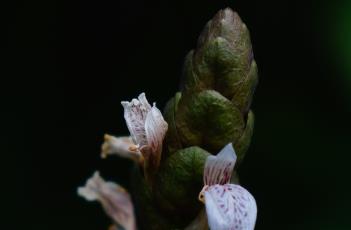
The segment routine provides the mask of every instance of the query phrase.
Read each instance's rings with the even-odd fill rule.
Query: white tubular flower
[[[145,176],[148,177],[150,173],[155,172],[158,168],[160,163],[162,148],[162,143],[168,128],[168,123],[164,120],[160,111],[154,103],[152,107],[148,102],[143,92],[138,97],[138,99],[134,99],[130,102],[123,101],[121,103],[124,108],[124,117],[125,119],[132,138],[136,146],[131,146],[131,149],[136,149],[140,151],[145,159],[144,164],[144,168]]]
[[[138,149],[131,147],[134,145],[131,137],[117,137],[119,138],[106,134],[104,136],[104,142],[101,147],[101,158],[105,158],[109,155],[116,155],[122,157],[131,159],[137,162],[140,162],[142,157],[140,151],[138,151]]]
[[[118,225],[122,227],[127,230],[136,230],[136,224],[134,214],[133,205],[129,193],[122,187],[112,182],[107,182],[102,179],[97,171],[91,178],[87,180],[86,185],[83,187],[78,188],[78,194],[84,198],[89,201],[99,201],[102,205],[107,215]]]
[[[211,230],[253,230],[255,226],[257,211],[256,203],[254,197],[245,189],[239,185],[229,184],[231,175],[237,158],[235,152],[231,143],[223,148],[216,156],[211,155],[207,158],[204,170],[204,186],[199,195],[199,200],[205,204],[208,221],[209,226]]]

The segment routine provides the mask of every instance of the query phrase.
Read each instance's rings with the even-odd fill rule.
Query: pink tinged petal
[[[99,201],[102,205],[106,213],[114,222],[122,227],[127,230],[136,230],[135,220],[133,206],[129,193],[122,187],[117,184],[111,182],[107,182],[102,178],[100,176],[98,172],[95,172],[92,178],[88,179],[85,186],[78,188],[78,195],[84,197],[87,201]]]
[[[141,147],[140,150],[142,154],[145,159],[144,164],[144,173],[146,180],[152,184],[153,178],[159,167],[161,158],[163,140],[168,129],[168,125],[165,121],[160,111],[156,108],[155,103],[151,110],[148,114],[145,122],[145,126],[147,141],[147,146]]]
[[[147,141],[145,129],[145,122],[147,115],[151,109],[151,105],[148,102],[146,98],[144,93],[141,93],[138,98],[139,99],[134,99],[130,102],[122,101],[121,103],[124,108],[124,117],[133,140],[137,145],[142,146],[147,145]]]
[[[220,184],[222,185],[228,183],[230,180],[233,169],[237,158],[235,152],[233,148],[232,143],[228,143],[216,156],[212,155],[208,157],[207,158],[205,165],[204,174],[204,184],[207,185],[211,185]]]
[[[106,134],[104,136],[104,142],[101,147],[101,158],[105,158],[109,155],[116,155],[122,157],[131,159],[137,162],[140,162],[142,156],[132,141],[131,137],[117,137],[119,138]]]
[[[161,157],[162,147],[162,143],[168,128],[168,125],[164,119],[161,113],[157,108],[155,104],[151,107],[147,101],[144,93],[139,95],[138,100],[134,99],[130,102],[122,102],[124,109],[124,116],[127,123],[128,128],[134,141],[137,145],[134,150],[140,151],[143,157],[145,179],[149,182],[152,182],[154,176],[159,166]]]
[[[164,119],[159,109],[154,104],[151,110],[146,117],[145,126],[147,141],[149,147],[155,158],[160,158],[160,155],[162,151],[162,143],[168,128],[168,124],[167,123]]]
[[[256,203],[254,198],[247,190],[242,187],[238,185],[230,184],[224,185],[215,185],[208,187],[204,193],[206,210],[207,216],[210,229],[223,230],[253,230],[255,226],[257,212],[257,208]]]

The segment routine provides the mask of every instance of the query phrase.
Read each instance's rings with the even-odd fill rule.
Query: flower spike
[[[122,227],[127,230],[136,230],[136,226],[134,214],[133,205],[129,194],[124,188],[119,185],[112,182],[107,182],[102,178],[100,177],[99,172],[95,172],[91,178],[87,180],[86,185],[83,187],[78,188],[78,195],[82,196],[89,201],[99,201],[102,205],[106,213],[114,222]]]
[[[257,211],[256,203],[254,197],[245,189],[241,186],[229,183],[236,159],[235,152],[231,143],[223,148],[217,156],[209,156],[206,161],[204,172],[204,186],[199,195],[199,200],[205,204],[208,221],[210,229],[223,230],[253,230],[255,226]]]

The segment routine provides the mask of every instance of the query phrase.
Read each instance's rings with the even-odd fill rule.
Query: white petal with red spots
[[[205,203],[208,223],[211,230],[253,230],[255,226],[257,211],[256,201],[252,195],[245,189],[241,186],[229,183],[234,166],[237,158],[232,144],[230,143],[223,148],[216,156],[209,156],[206,161],[204,171],[204,186],[199,196],[200,200]]]
[[[230,184],[224,185],[216,185],[210,186],[204,191],[206,210],[208,218],[209,225],[211,229],[216,230],[250,230],[254,229],[256,219],[257,211],[256,203],[254,198],[247,190],[242,187],[238,185]]]

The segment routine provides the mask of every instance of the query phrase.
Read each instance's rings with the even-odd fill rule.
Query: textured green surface
[[[165,148],[164,154],[169,154],[174,152],[182,147],[181,143],[176,126],[175,119],[175,115],[177,111],[177,109],[178,103],[181,97],[181,93],[179,92],[177,93],[176,93],[174,97],[169,100],[165,107],[164,112],[164,118],[168,124],[168,131],[164,142],[165,142]]]
[[[137,219],[137,224],[139,229],[162,230],[168,229],[172,229],[174,227],[170,223],[167,216],[165,216],[157,206],[154,197],[153,193],[150,187],[146,183],[141,173],[138,168],[135,168],[132,174],[132,192],[133,202],[135,207],[135,211]]]
[[[178,132],[181,138],[183,145],[188,146],[194,146],[192,145],[202,146],[210,151],[214,153],[218,152],[224,145],[230,142],[234,142],[241,134],[244,128],[244,123],[243,118],[240,112],[231,102],[216,91],[212,90],[205,90],[194,96],[192,98],[189,102],[180,106],[181,112],[177,113],[176,119]]]
[[[164,162],[163,166],[158,175],[159,175],[157,182],[157,192],[161,207],[164,211],[169,213],[172,219],[173,219],[180,224],[187,224],[196,217],[202,205],[198,200],[198,195],[203,186],[203,174],[204,164],[209,153],[198,147],[190,147],[178,151],[175,153]],[[167,204],[165,206],[163,202]]]
[[[203,186],[203,174],[204,166],[207,156],[211,154],[217,154],[227,143],[233,143],[238,157],[238,164],[242,161],[249,146],[253,132],[254,116],[250,106],[258,80],[256,63],[253,58],[252,50],[249,33],[245,25],[237,14],[229,9],[218,12],[214,18],[208,22],[198,41],[197,48],[189,52],[185,59],[181,92],[176,93],[174,97],[170,99],[164,110],[164,117],[168,124],[168,129],[163,148],[162,162],[152,187],[147,186],[139,173],[134,180],[139,226],[144,226],[144,229],[183,229],[192,222],[203,208],[203,204],[198,201],[198,195]],[[238,176],[235,172],[232,180],[238,183]]]
[[[242,159],[249,145],[252,134],[254,121],[253,113],[248,114],[254,91],[258,82],[257,66],[253,57],[249,31],[238,15],[230,10],[224,10],[217,13],[213,19],[209,21],[199,38],[197,48],[189,52],[185,59],[183,74],[182,98],[175,104],[173,99],[166,108],[166,120],[171,122],[171,127],[168,135],[172,141],[167,141],[173,145],[168,150],[173,151],[178,147],[199,146],[215,154],[227,143],[232,142],[235,146],[240,159]],[[170,109],[177,111],[172,113]]]
[[[250,69],[248,73],[242,80],[240,83],[240,85],[236,90],[234,94],[233,93],[232,101],[236,106],[243,114],[247,113],[250,107],[254,91],[257,85],[258,81],[257,69],[257,65],[255,61],[253,60],[251,64]]]
[[[203,184],[203,174],[204,164],[209,153],[198,147],[190,147],[178,151],[171,156],[163,163],[156,180],[156,184],[153,190],[146,184],[138,169],[134,170],[132,178],[134,203],[136,204],[136,209],[139,222],[139,226],[149,226],[144,229],[164,229],[183,228],[194,219],[203,206],[198,200],[198,195],[202,188]]]

